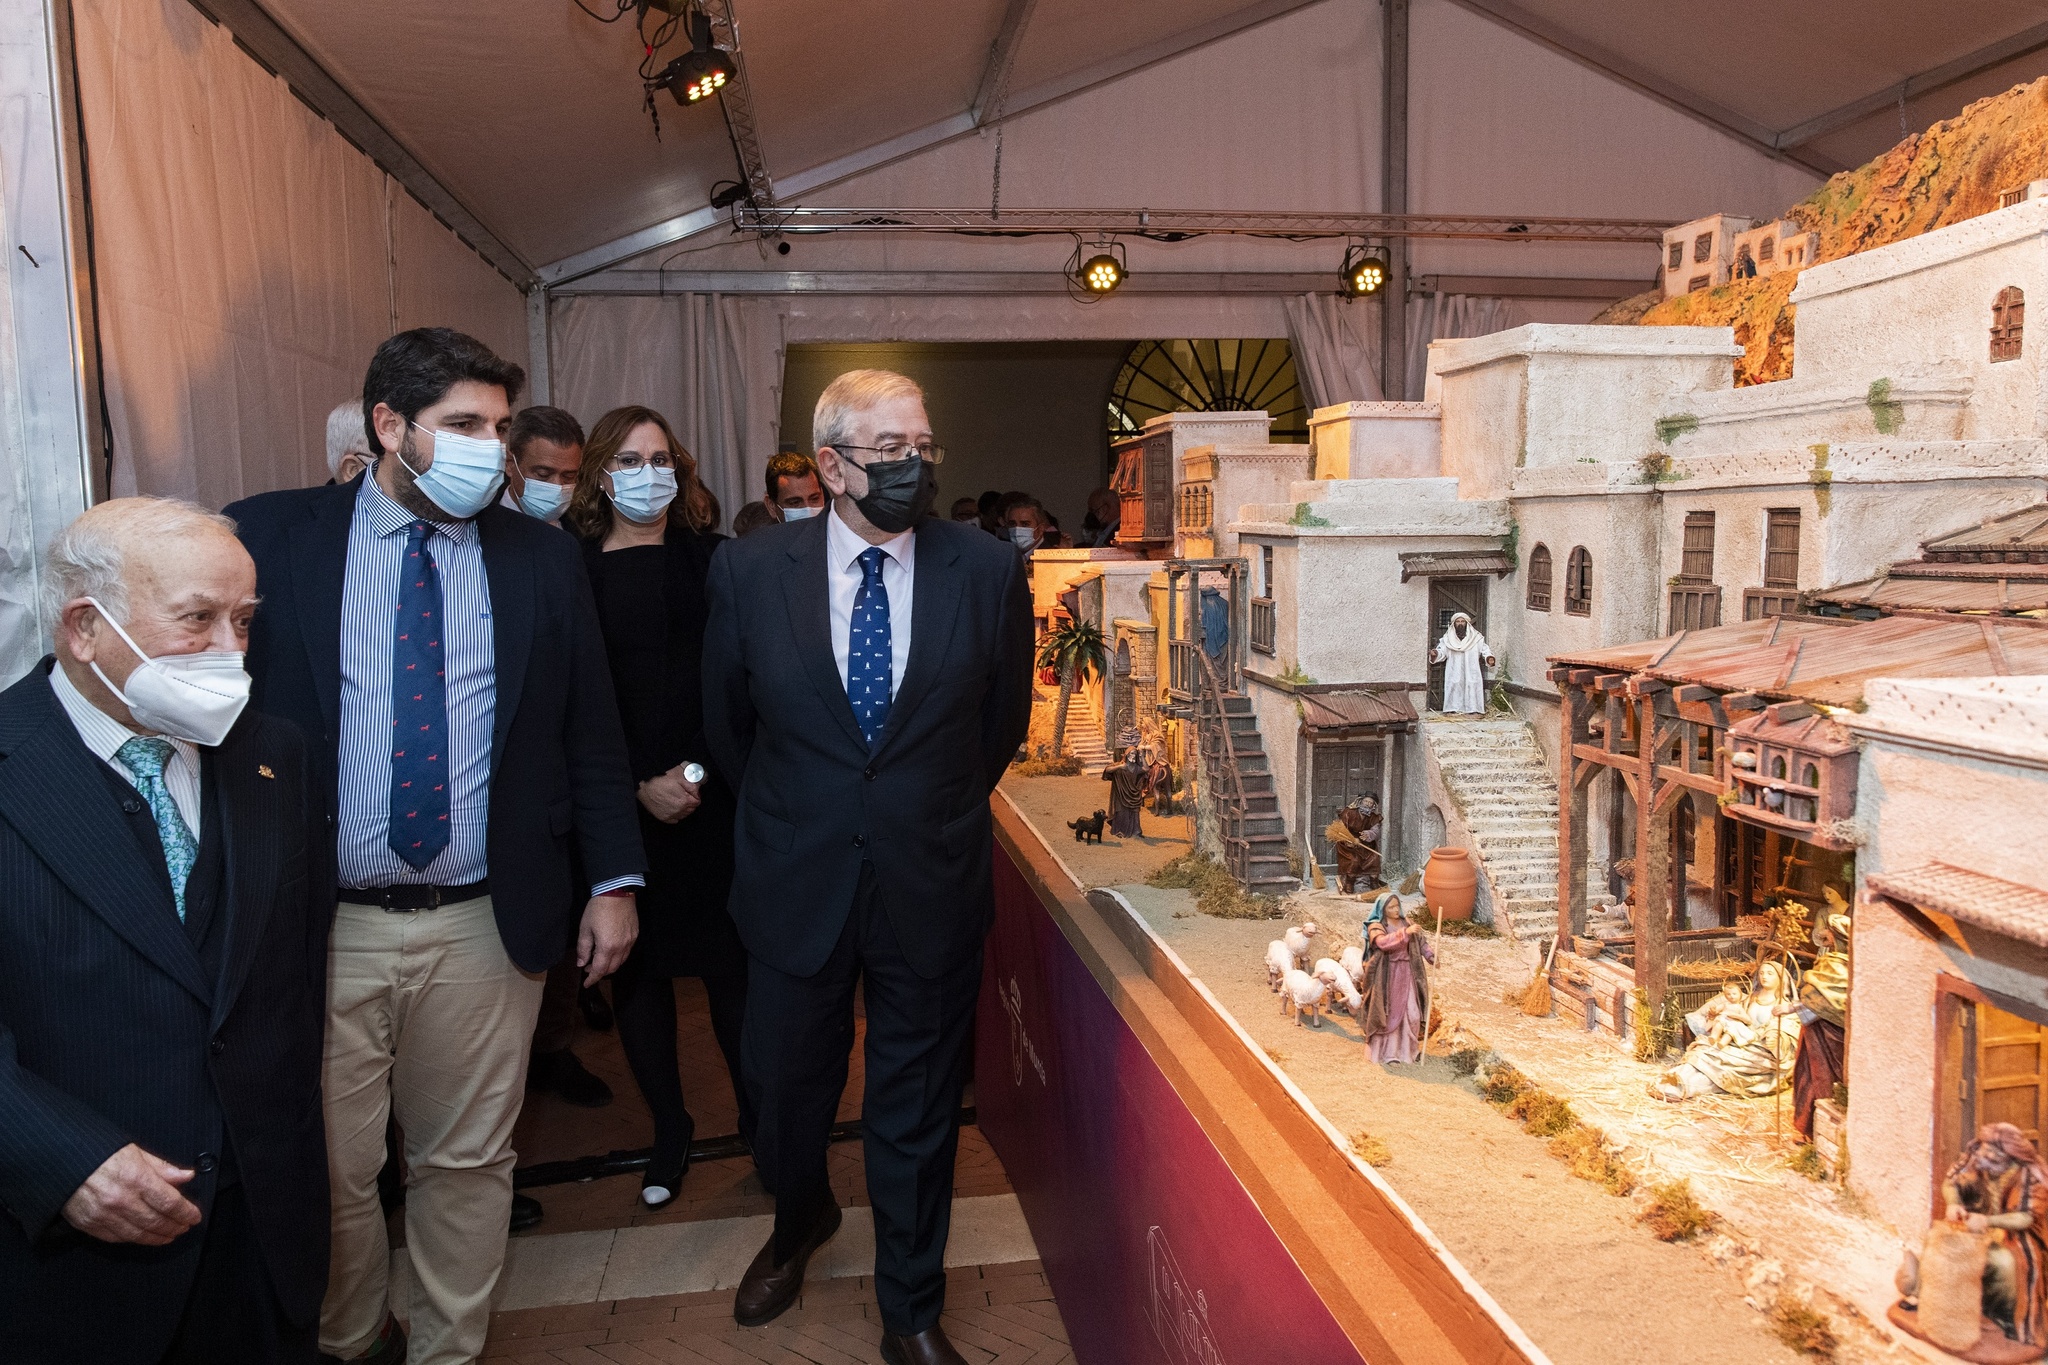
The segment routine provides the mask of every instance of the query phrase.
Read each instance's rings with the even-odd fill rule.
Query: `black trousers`
[[[612,982],[613,1007],[622,1050],[655,1124],[655,1161],[663,1163],[681,1160],[695,1133],[695,1123],[687,1108],[679,1068],[674,978],[648,972],[631,957]],[[741,1038],[746,1009],[748,980],[744,975],[704,976],[714,1037],[727,1063],[737,1104],[740,1136],[752,1146],[756,1124],[752,1099],[746,1083]]]
[[[751,959],[743,1052],[757,1112],[756,1159],[777,1199],[777,1258],[786,1258],[830,1199],[826,1144],[847,1079],[854,1032],[853,999],[857,982],[863,991],[866,1021],[863,1127],[865,1171],[876,1232],[876,1292],[886,1330],[902,1334],[921,1332],[938,1323],[945,1291],[944,1252],[949,1230],[960,1101],[971,1054],[972,1020],[981,977],[980,954],[930,980],[910,968],[874,889],[872,867],[864,867],[848,923],[825,966],[814,977],[789,976],[757,958]]]
[[[318,1340],[318,1319],[296,1326],[287,1320],[278,1302],[240,1184],[233,1185],[217,1192],[194,1281],[179,1328],[161,1365],[220,1365],[229,1361],[251,1365],[314,1365]]]

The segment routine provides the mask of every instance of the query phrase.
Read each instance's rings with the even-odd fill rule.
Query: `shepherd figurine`
[[[1483,635],[1474,628],[1470,616],[1461,611],[1453,616],[1451,623],[1430,655],[1430,662],[1444,664],[1442,712],[1447,713],[1483,714],[1488,709],[1484,668],[1495,666],[1497,662]]]

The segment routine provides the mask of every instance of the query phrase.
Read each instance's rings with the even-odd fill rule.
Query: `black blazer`
[[[532,517],[493,504],[475,518],[491,598],[497,683],[486,842],[491,892],[500,936],[512,960],[527,971],[545,971],[562,957],[581,888],[571,865],[571,836],[579,845],[588,884],[645,872],[634,793],[609,672],[577,543],[569,535]],[[312,738],[314,776],[332,822],[338,802],[340,643],[346,554],[361,476],[345,485],[268,493],[226,507],[257,567],[262,602],[252,625],[248,655],[256,708],[296,723]]]
[[[161,1249],[107,1244],[80,1234],[60,1217],[63,1203],[109,1155],[129,1143],[199,1172],[184,1191],[210,1218],[225,1134],[282,1308],[300,1323],[314,1319],[324,1291],[329,1251],[329,1199],[320,1081],[332,891],[325,814],[308,785],[305,741],[293,726],[249,712],[205,762],[202,779],[222,837],[224,937],[218,976],[208,972],[177,916],[160,854],[152,863],[123,812],[110,767],[89,753],[51,689],[47,660],[0,696],[0,1210],[0,1360],[156,1360],[167,1347],[191,1285],[202,1236],[196,1231]]]
[[[974,528],[928,518],[916,528],[911,651],[885,728],[871,752],[853,715],[831,646],[824,516],[762,529],[721,546],[711,565],[711,610],[704,657],[706,734],[716,760],[739,795],[732,912],[750,952],[790,975],[811,976],[829,957],[851,909],[862,861],[872,861],[883,905],[913,970],[932,978],[979,952],[993,913],[989,797],[1029,728],[1033,634],[1029,594],[1021,559],[1010,546]]]

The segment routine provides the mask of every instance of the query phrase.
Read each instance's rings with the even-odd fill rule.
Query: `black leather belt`
[[[381,907],[390,912],[431,910],[489,895],[487,881],[479,882],[457,886],[440,886],[424,884],[408,884],[371,888],[339,888],[337,895],[340,902]]]

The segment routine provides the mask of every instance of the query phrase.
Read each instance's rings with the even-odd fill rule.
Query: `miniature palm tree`
[[[1105,643],[1100,627],[1089,621],[1069,618],[1048,632],[1041,644],[1037,660],[1038,667],[1056,669],[1061,684],[1054,718],[1053,755],[1057,758],[1062,752],[1071,696],[1076,685],[1104,673]]]

